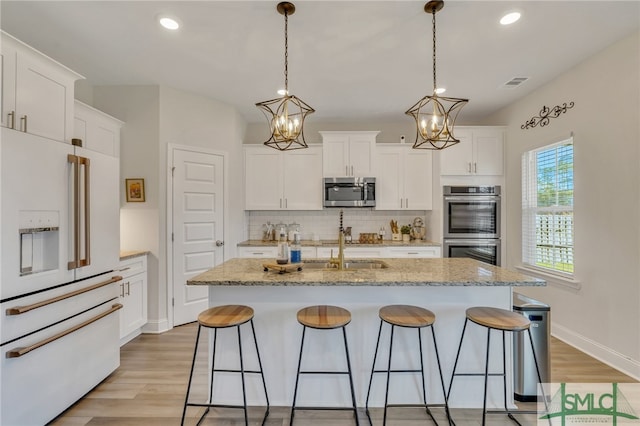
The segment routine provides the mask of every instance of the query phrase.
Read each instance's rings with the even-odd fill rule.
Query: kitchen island
[[[385,259],[349,260],[350,269],[340,270],[326,268],[325,260],[307,260],[301,271],[281,274],[263,269],[264,259],[232,259],[189,280],[187,285],[209,285],[209,305],[242,304],[250,306],[256,311],[254,320],[271,403],[277,406],[291,406],[302,326],[296,320],[297,311],[306,306],[317,304],[332,304],[348,309],[353,317],[347,329],[358,406],[364,406],[379,324],[378,309],[387,304],[410,304],[424,307],[436,313],[435,329],[446,388],[449,383],[466,310],[470,306],[487,306],[512,309],[512,288],[518,286],[544,286],[544,281],[470,259],[456,258],[432,259]],[[345,370],[344,351],[339,332],[309,330],[304,353],[303,368],[319,370]],[[330,405],[347,406],[350,402],[347,378],[337,376],[303,376],[300,380],[300,389],[297,403],[301,405]],[[486,329],[470,324],[460,359],[459,372],[483,372]],[[416,330],[399,328],[394,337],[394,368],[413,369],[419,366]],[[453,407],[482,407],[483,379],[479,377],[456,377],[449,404]],[[391,376],[390,403],[419,403],[420,388],[419,375],[404,373]],[[427,330],[423,340],[429,403],[442,403],[444,399],[438,379],[432,341]],[[227,404],[241,403],[241,388],[237,376],[226,377],[219,373],[216,378],[217,395]],[[219,333],[220,344],[215,358],[230,363],[228,368],[237,367],[237,336],[233,333]],[[502,379],[490,379],[488,406],[498,408],[502,405]],[[384,376],[379,374],[375,377],[369,406],[382,406],[384,399]],[[247,391],[249,403],[262,404],[259,378],[249,377]],[[258,366],[252,348],[250,332],[244,332],[243,345],[249,370]],[[501,371],[500,339],[493,338],[490,370]],[[383,350],[377,360],[376,369],[386,367],[387,351]],[[507,340],[507,371],[511,377],[511,344]],[[384,327],[381,348],[388,347],[388,327]]]

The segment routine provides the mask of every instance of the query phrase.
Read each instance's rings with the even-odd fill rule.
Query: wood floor
[[[179,425],[181,417],[196,331],[195,323],[179,327],[160,335],[141,335],[121,348],[121,367],[92,391],[51,423],[57,426],[97,426],[116,425],[120,426]],[[551,382],[582,382],[586,383],[607,382],[636,382],[633,379],[580,352],[556,339],[552,339],[551,350]],[[350,426],[354,424],[352,413],[334,412],[301,411],[296,413],[296,426]],[[391,426],[411,426],[431,424],[424,410],[410,408],[390,409],[387,424]],[[244,424],[241,410],[217,409],[211,411],[202,425],[239,426]],[[453,409],[451,414],[458,426],[480,426],[480,410]],[[285,407],[272,407],[266,426],[281,426],[289,424],[289,410]],[[505,415],[491,415],[487,423],[493,426],[514,425]],[[256,408],[250,411],[250,424],[260,425],[263,411]],[[536,424],[535,415],[518,415],[523,426]],[[382,409],[374,409],[372,413],[374,425],[382,425]],[[188,425],[195,425],[200,412],[193,408],[189,411]],[[442,410],[435,408],[433,413],[440,424],[446,424],[446,418]],[[362,425],[368,424],[362,411],[360,417]],[[204,362],[197,365],[197,369],[204,371]],[[206,372],[202,373],[195,376],[206,377]]]

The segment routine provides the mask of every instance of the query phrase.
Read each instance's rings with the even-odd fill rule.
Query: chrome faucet
[[[344,254],[345,236],[343,224],[343,209],[340,212],[340,222],[338,240],[339,245],[338,248],[339,250],[337,259],[333,257],[333,252],[331,253],[331,257],[329,261],[330,264],[335,266],[339,270],[343,270],[345,262],[344,261]]]

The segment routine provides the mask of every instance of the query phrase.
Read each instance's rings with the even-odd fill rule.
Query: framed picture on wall
[[[144,178],[132,178],[130,179],[125,179],[126,193],[126,202],[145,202]]]

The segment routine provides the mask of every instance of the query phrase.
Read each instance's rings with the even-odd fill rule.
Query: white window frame
[[[572,281],[575,275],[575,224],[572,227],[569,239],[571,244],[571,263],[574,271],[564,271],[551,267],[545,267],[537,264],[537,243],[539,239],[536,230],[536,221],[537,213],[543,212],[554,213],[572,212],[572,222],[575,221],[574,203],[573,199],[570,206],[563,206],[537,207],[537,189],[538,185],[537,168],[537,154],[541,152],[556,149],[561,146],[570,145],[575,146],[571,137],[524,153],[522,157],[522,264],[524,268],[539,272],[544,275],[554,276]],[[574,152],[574,162],[573,167],[575,167],[575,149]]]

